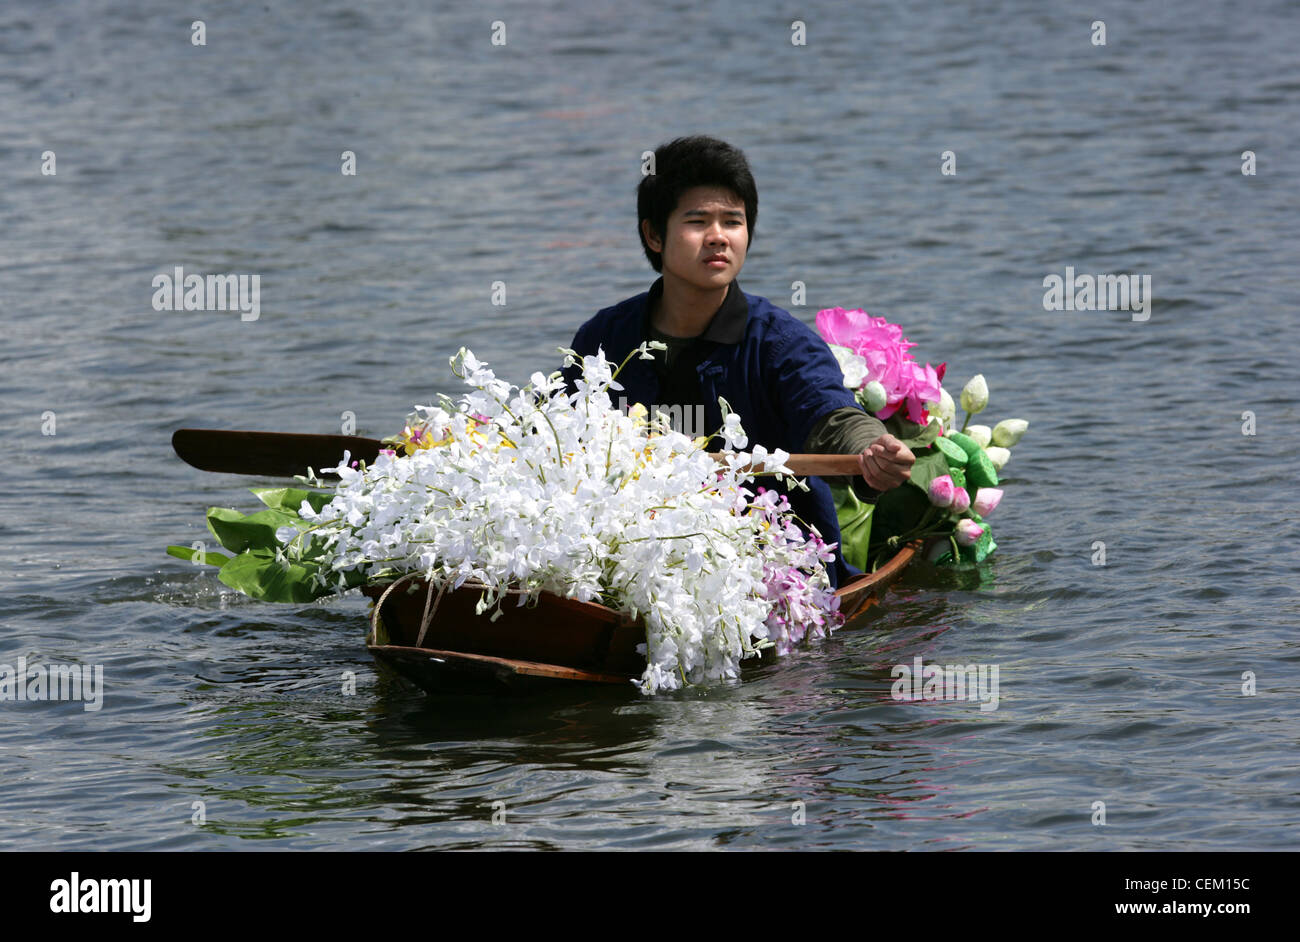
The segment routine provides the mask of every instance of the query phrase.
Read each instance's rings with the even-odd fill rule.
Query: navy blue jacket
[[[611,396],[650,407],[703,405],[706,436],[722,427],[722,415],[716,399],[721,395],[740,417],[751,448],[755,444],[799,454],[817,423],[838,407],[859,407],[852,392],[844,386],[841,368],[826,344],[811,328],[762,297],[745,294],[734,279],[725,300],[698,341],[680,355],[670,374],[665,374],[661,365],[633,357],[616,379],[625,389]],[[578,329],[571,346],[580,356],[593,355],[601,348],[615,367],[635,348],[649,338],[650,310],[663,288],[660,277],[648,291],[604,309]],[[839,544],[840,534],[830,488],[821,478],[806,478],[810,491],[787,491],[793,511],[803,520],[815,526],[826,542]],[[827,572],[836,587],[861,571],[846,564],[837,548],[835,565]],[[581,368],[572,366],[564,372],[571,392]],[[761,479],[764,487],[785,490],[769,479]]]

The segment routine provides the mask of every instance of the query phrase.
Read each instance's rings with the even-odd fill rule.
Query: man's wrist
[[[871,486],[861,474],[851,479],[851,487],[858,499],[864,502],[873,503],[880,497],[883,492]]]

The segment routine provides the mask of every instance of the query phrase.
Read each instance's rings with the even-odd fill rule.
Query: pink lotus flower
[[[957,523],[955,537],[958,544],[964,546],[974,545],[984,534],[985,528],[969,518],[964,518]]]
[[[884,387],[888,403],[874,414],[884,420],[903,407],[908,420],[924,425],[928,417],[922,403],[936,401],[940,398],[940,385],[946,364],[937,369],[928,364],[921,366],[907,351],[916,344],[906,340],[899,325],[890,323],[885,317],[873,317],[860,309],[847,311],[842,308],[831,308],[817,312],[816,323],[820,334],[829,343],[849,348],[865,361],[867,373],[864,381],[877,381]]]
[[[972,505],[974,512],[983,518],[991,513],[998,505],[1003,495],[1003,490],[998,488],[986,487],[979,489]]]
[[[956,513],[963,513],[971,507],[971,499],[964,487],[956,487],[954,491],[954,497],[950,509]]]
[[[942,508],[947,508],[952,506],[957,489],[950,475],[943,475],[932,479],[928,491],[929,499],[933,505]]]
[[[936,401],[940,398],[941,381],[937,370],[929,364],[922,365],[912,362],[905,365],[910,375],[910,387],[904,400],[909,420],[921,424],[925,424],[926,416],[922,403]]]

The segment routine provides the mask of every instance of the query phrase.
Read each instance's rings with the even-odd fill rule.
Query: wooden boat
[[[629,681],[644,672],[645,660],[635,649],[645,641],[644,624],[603,605],[542,593],[535,606],[520,607],[507,598],[496,621],[474,613],[483,587],[467,584],[456,590],[439,592],[417,577],[361,588],[372,600],[367,648],[376,659],[431,693],[495,682],[516,688],[561,683],[630,685]],[[875,572],[864,574],[837,591],[846,627],[879,601],[885,589],[898,579],[922,549],[919,541],[904,546]]]
[[[544,593],[533,607],[515,607],[507,602],[496,622],[474,613],[482,588],[468,585],[447,593],[435,592],[421,580],[409,577],[394,583],[362,587],[373,602],[367,646],[374,656],[430,692],[489,679],[516,685],[563,682],[625,685],[643,672],[646,663],[635,647],[644,642],[644,625],[602,605],[575,601]],[[272,476],[296,475],[310,467],[327,468],[337,465],[346,450],[355,459],[375,461],[384,442],[359,437],[180,428],[173,434],[173,447],[184,461],[203,470]],[[837,590],[846,626],[876,602],[922,549],[919,541],[902,547],[886,564]],[[791,455],[785,465],[799,475],[857,475],[858,455]]]

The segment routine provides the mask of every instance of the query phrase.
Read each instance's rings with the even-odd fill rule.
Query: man
[[[645,176],[638,188],[638,228],[645,254],[660,277],[647,292],[602,310],[578,330],[571,347],[580,355],[594,355],[599,347],[616,364],[646,339],[667,344],[651,363],[634,357],[618,376],[626,400],[664,411],[680,405],[683,417],[703,412],[705,435],[722,427],[719,395],[739,414],[750,443],[794,453],[858,453],[863,480],[854,489],[867,500],[906,481],[915,458],[910,450],[861,409],[843,382],[841,368],[823,340],[810,328],[764,298],[743,293],[737,280],[752,239],[757,213],[757,189],[743,153],[721,141],[703,136],[677,139],[655,150],[654,173]],[[830,542],[839,543],[839,529],[830,488],[821,478],[809,478],[810,491],[787,492],[794,512]],[[837,553],[829,578],[836,587],[858,572]],[[571,388],[578,369],[565,371]]]

